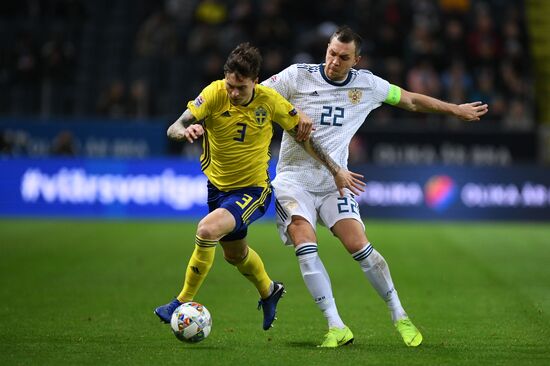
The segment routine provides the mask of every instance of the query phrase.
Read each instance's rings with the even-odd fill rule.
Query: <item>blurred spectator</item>
[[[378,41],[375,47],[377,56],[382,58],[395,57],[402,57],[403,51],[403,40],[401,36],[398,32],[398,28],[392,26],[388,24],[382,24],[378,31]]]
[[[284,54],[282,50],[277,48],[271,48],[262,53],[264,58],[261,73],[265,76],[260,78],[263,80],[277,73],[282,70],[287,66],[284,62],[285,58],[284,59]]]
[[[73,134],[69,130],[65,130],[58,133],[54,140],[52,145],[51,150],[52,155],[57,156],[61,156],[72,157],[77,155],[76,145]]]
[[[201,24],[192,29],[189,34],[187,48],[187,53],[192,56],[197,55],[202,55],[206,53],[219,50],[221,41],[220,40],[221,36],[216,28],[207,25]]]
[[[195,12],[195,16],[196,20],[200,22],[205,24],[216,25],[220,24],[226,21],[228,16],[227,6],[224,2],[217,0],[200,0],[196,8]]]
[[[255,3],[251,0],[237,0],[235,5],[231,8],[229,18],[232,24],[235,24],[242,28],[246,34],[251,34],[254,29],[256,21],[255,12]]]
[[[523,131],[527,131],[533,128],[533,119],[526,105],[522,100],[518,99],[513,99],[510,104],[504,117],[503,124],[506,129],[510,130]]]
[[[142,119],[147,118],[153,116],[155,112],[153,103],[147,83],[142,79],[138,79],[133,81],[131,85],[128,99],[128,103],[126,112],[128,116],[133,118]]]
[[[178,37],[173,19],[162,9],[150,15],[140,27],[137,34],[135,45],[137,55],[143,57],[152,57],[169,58],[176,54],[178,42]]]
[[[13,64],[14,74],[11,106],[13,114],[36,114],[38,110],[38,89],[40,78],[40,64],[39,53],[32,34],[29,32],[24,31],[17,34],[13,54]]]
[[[437,65],[437,62],[441,54],[441,48],[439,43],[432,33],[430,23],[423,18],[416,21],[407,43],[408,47],[409,59],[413,62],[420,59],[429,60],[433,65]]]
[[[430,61],[424,59],[417,62],[415,66],[411,68],[407,74],[407,84],[410,91],[432,96],[438,98],[440,93],[440,80],[438,75]]]
[[[201,80],[202,84],[208,84],[213,81],[218,79],[223,76],[223,67],[225,60],[219,53],[211,53],[204,57],[204,61],[201,66]]]
[[[453,18],[448,20],[444,26],[444,32],[442,45],[443,49],[443,54],[448,62],[456,60],[467,60],[466,43],[463,23],[457,19]]]
[[[444,90],[443,95],[447,101],[459,104],[466,100],[471,90],[473,82],[471,77],[466,71],[464,63],[460,60],[456,60],[451,63],[449,68],[443,72],[441,79]]]
[[[165,7],[166,11],[169,15],[171,17],[176,20],[180,23],[185,24],[189,22],[192,17],[193,10],[195,6],[196,0],[165,0]]]
[[[280,0],[271,0],[269,1],[261,2],[260,11],[261,21],[258,21],[256,27],[254,36],[256,40],[254,43],[260,47],[278,47],[278,46],[290,43],[292,33],[291,31],[291,27],[286,18],[283,14],[282,3]]]
[[[134,2],[66,0],[28,1],[4,2],[0,5],[0,27],[2,31],[0,53],[0,113],[19,115],[63,116],[75,113],[116,117],[131,116],[138,118],[172,114],[172,101],[197,91],[196,86],[221,76],[221,58],[239,42],[248,41],[259,47],[264,55],[263,73],[266,77],[294,62],[318,63],[323,61],[327,36],[336,25],[348,23],[364,37],[363,58],[356,68],[366,68],[405,88],[452,100],[475,98],[490,103],[490,115],[484,119],[506,117],[505,108],[514,106],[515,112],[524,109],[526,118],[533,118],[533,91],[524,3],[510,0],[351,0],[347,2],[328,0],[313,3],[290,0],[259,1],[255,0],[143,0]],[[406,123],[400,110],[380,108],[374,115],[378,125]],[[137,80],[126,96],[125,86],[117,80]],[[101,93],[106,80],[114,84]],[[422,117],[406,114],[407,119]],[[446,126],[454,127],[442,117]],[[507,119],[502,125],[511,125]]]
[[[476,5],[474,17],[474,27],[469,33],[467,37],[469,58],[470,62],[477,67],[480,66],[494,67],[501,52],[501,42],[499,37],[494,28],[494,21],[491,15],[490,10],[485,3],[478,3]]]
[[[495,82],[495,78],[494,71],[490,68],[483,68],[477,73],[476,78],[476,84],[468,100],[478,101],[482,101],[487,104],[491,105],[492,100],[494,95],[496,95]],[[491,113],[491,107],[489,113]]]
[[[439,4],[442,11],[446,14],[451,14],[455,15],[460,14],[465,14],[470,8],[470,0],[439,0]]]
[[[72,42],[63,39],[63,36],[59,33],[54,33],[46,42],[43,46],[41,54],[42,58],[42,68],[43,72],[42,77],[41,110],[42,116],[47,117],[52,115],[61,115],[69,112],[70,108],[68,100],[72,95],[68,89],[69,85],[73,82],[74,78],[75,58],[75,48]]]
[[[97,111],[100,115],[111,118],[122,118],[126,116],[126,89],[124,83],[120,80],[116,80],[111,83],[107,89],[103,91],[98,102]]]

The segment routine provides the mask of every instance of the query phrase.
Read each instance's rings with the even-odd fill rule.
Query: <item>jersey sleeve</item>
[[[201,91],[201,93],[195,99],[188,102],[187,107],[191,112],[195,118],[199,121],[204,119],[213,113],[219,100],[218,95],[218,89],[217,82],[213,82]]]
[[[273,93],[273,98],[275,98],[274,109],[273,122],[277,123],[285,130],[291,130],[298,124],[299,120],[299,116],[294,106],[280,95],[276,93]]]
[[[276,74],[265,80],[260,84],[271,88],[275,90],[286,99],[290,99],[292,97],[294,88],[294,84],[296,80],[296,76],[297,72],[296,65],[291,65],[277,74]]]
[[[375,75],[371,74],[371,82],[372,94],[374,99],[377,103],[381,103],[386,102],[390,91],[390,83],[386,80],[379,77]]]

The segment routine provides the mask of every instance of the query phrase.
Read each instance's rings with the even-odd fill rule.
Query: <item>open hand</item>
[[[345,193],[345,188],[349,189],[353,194],[358,195],[362,192],[364,192],[364,188],[366,184],[363,180],[364,176],[360,174],[349,171],[341,168],[334,177],[335,182],[338,190],[341,196],[343,197]]]
[[[476,121],[480,120],[480,117],[484,115],[488,112],[488,105],[478,101],[477,102],[467,103],[459,105],[459,112],[458,117],[466,121]]]

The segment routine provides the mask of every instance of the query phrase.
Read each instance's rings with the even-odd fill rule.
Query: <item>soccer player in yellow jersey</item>
[[[195,248],[187,267],[183,288],[178,296],[171,302],[155,309],[155,313],[164,323],[169,323],[173,312],[179,304],[193,300],[213,263],[216,245],[220,243],[224,252],[224,258],[238,269],[257,289],[260,295],[259,305],[263,310],[263,330],[269,330],[275,318],[276,306],[284,291],[283,283],[271,281],[258,254],[248,246],[246,239],[248,226],[264,214],[271,200],[271,186],[268,174],[269,146],[272,136],[272,122],[277,123],[301,144],[303,148],[327,168],[334,178],[337,188],[342,194],[346,188],[357,194],[363,190],[362,176],[340,168],[329,155],[324,152],[315,141],[309,138],[313,122],[306,116],[299,116],[294,107],[273,89],[257,84],[261,58],[258,50],[245,42],[236,47],[230,54],[224,66],[225,79],[213,82],[205,88],[195,100],[189,102],[185,111],[169,128],[167,132],[169,139],[192,142],[203,136],[203,153],[201,157],[201,167],[208,179],[208,203],[210,213],[199,222],[195,239]]]

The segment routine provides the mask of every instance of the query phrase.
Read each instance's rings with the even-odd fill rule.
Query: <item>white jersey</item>
[[[315,131],[311,132],[314,138],[339,166],[347,169],[348,147],[352,137],[363,123],[370,112],[386,100],[390,87],[389,82],[374,75],[369,71],[352,69],[345,81],[337,83],[329,79],[324,72],[324,64],[294,64],[261,83],[273,88],[300,110],[313,119]],[[286,181],[296,184],[311,192],[328,192],[336,190],[334,180],[328,169],[309,155],[288,133],[284,131],[274,185],[282,184]]]

